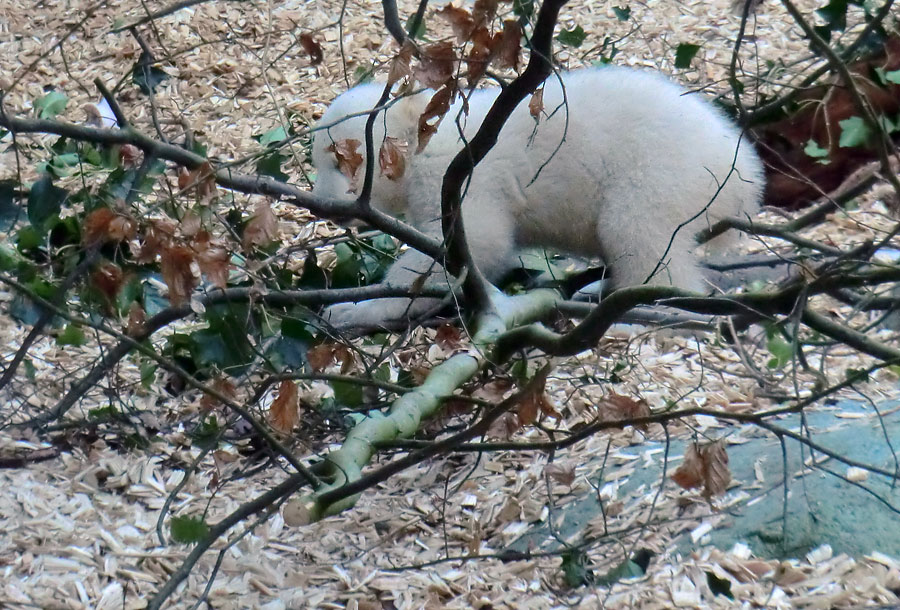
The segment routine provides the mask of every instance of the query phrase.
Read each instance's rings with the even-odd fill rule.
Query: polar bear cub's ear
[[[366,112],[376,107],[384,87],[380,82],[358,86],[336,98],[318,123],[324,127],[315,133],[313,144],[313,162],[318,170],[314,193],[326,197],[342,199],[354,199],[363,181],[366,163],[365,136]],[[394,100],[386,110],[380,111],[374,123],[373,138],[376,160],[372,194],[372,206],[392,214],[402,214],[407,210],[406,181],[417,143],[418,121],[428,101],[428,95],[418,94]],[[342,171],[340,154],[355,154],[350,171],[345,164]]]

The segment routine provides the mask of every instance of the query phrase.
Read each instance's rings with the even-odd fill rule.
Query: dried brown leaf
[[[270,424],[275,430],[284,434],[289,434],[299,421],[299,392],[297,384],[291,380],[283,380],[280,385],[277,396],[270,406],[269,413],[269,418]]]
[[[413,74],[411,66],[411,60],[415,47],[411,40],[406,40],[397,55],[392,59],[388,77],[388,83],[392,86],[401,80],[405,80],[411,78]]]
[[[437,329],[435,336],[435,343],[443,349],[451,352],[461,347],[461,334],[459,329],[449,324],[443,324]]]
[[[472,17],[476,27],[488,26],[496,14],[499,1],[497,0],[476,0],[472,12]]]
[[[233,382],[227,377],[219,376],[211,383],[211,388],[233,401],[237,396],[237,389]],[[211,394],[204,393],[200,401],[200,409],[207,413],[222,403],[219,399]]]
[[[299,35],[299,41],[305,52],[309,55],[311,65],[319,65],[324,59],[323,49],[320,43],[316,41],[312,35],[307,33]]]
[[[184,191],[196,187],[199,200],[203,203],[207,203],[217,196],[217,192],[215,182],[215,172],[210,163],[207,160],[193,169],[181,168],[178,175],[178,189]]]
[[[356,358],[354,352],[345,345],[337,343],[323,343],[309,349],[306,356],[312,370],[318,372],[322,371],[332,364],[338,362],[341,366],[340,370],[342,374],[346,374],[352,370],[356,362]]]
[[[146,313],[142,307],[137,301],[133,301],[130,306],[126,324],[126,332],[128,335],[133,337],[143,333],[145,329]]]
[[[416,385],[421,385],[427,378],[431,371],[431,368],[426,366],[417,365],[410,368],[410,373]]]
[[[556,462],[545,465],[544,473],[554,481],[563,485],[571,487],[574,482],[576,477],[574,464],[566,464]]]
[[[731,480],[730,470],[728,466],[729,459],[724,445],[724,441],[720,440],[713,443],[703,448],[703,457],[707,467],[704,494],[707,499],[719,495],[724,494]]]
[[[448,3],[443,9],[437,11],[437,15],[446,20],[450,25],[459,43],[465,43],[474,28],[474,21],[471,14],[467,10],[460,8]]]
[[[427,87],[437,89],[445,85],[453,76],[456,70],[457,57],[453,43],[449,40],[424,47],[419,62],[413,70],[416,79]]]
[[[92,285],[99,290],[109,301],[113,303],[122,286],[124,281],[124,275],[122,269],[113,263],[105,262],[99,266],[91,275]]]
[[[161,273],[169,292],[168,296],[170,303],[174,306],[179,306],[188,302],[190,295],[197,283],[192,267],[195,257],[193,252],[190,248],[180,245],[174,245],[163,250],[161,257]]]
[[[89,213],[84,219],[82,227],[82,240],[84,244],[89,246],[101,243],[105,243],[108,237],[108,232],[109,224],[116,215],[114,211],[108,208],[98,208]]]
[[[544,88],[541,87],[535,91],[531,97],[528,105],[529,111],[531,115],[536,121],[540,121],[541,116],[544,108],[543,101],[543,96]]]
[[[196,254],[196,260],[201,271],[208,281],[215,286],[223,289],[227,287],[228,278],[231,267],[229,252],[222,244],[211,239],[209,233],[201,230],[195,237],[191,245]]]
[[[245,250],[249,250],[256,245],[267,245],[272,242],[277,240],[279,236],[278,221],[268,201],[263,201],[256,204],[253,215],[245,227],[242,240]]]
[[[529,380],[518,399],[515,403],[514,408],[518,416],[519,422],[521,426],[526,426],[536,421],[539,413],[543,412],[547,409],[553,410],[545,393],[546,380],[547,376],[551,369],[550,365],[546,365],[536,372],[534,377]]]
[[[181,234],[186,237],[194,237],[201,229],[201,219],[199,215],[192,211],[188,211],[182,218],[179,227]]]
[[[129,240],[135,237],[137,230],[137,225],[136,221],[130,218],[117,214],[110,222],[108,226],[107,234],[110,240],[114,242],[119,242]]]
[[[98,208],[89,213],[82,224],[82,240],[85,245],[90,246],[110,242],[118,242],[133,238],[137,230],[135,221],[115,212],[109,208]]]
[[[348,180],[351,186],[348,192],[355,192],[357,187],[357,182],[359,171],[364,162],[364,157],[356,150],[362,145],[361,141],[350,138],[336,141],[326,148],[326,151],[334,154],[339,170]]]
[[[466,59],[466,63],[468,70],[468,82],[470,87],[475,85],[485,71],[491,59],[492,51],[494,44],[494,38],[485,26],[480,26],[471,35],[472,46]]]
[[[136,258],[137,262],[141,264],[151,263],[168,248],[176,231],[176,224],[169,219],[153,220],[144,233],[141,246]]]
[[[307,352],[306,358],[312,370],[316,372],[321,372],[334,362],[334,344],[324,343],[319,345],[311,347]]]
[[[416,154],[420,153],[424,150],[431,139],[437,131],[437,126],[420,121],[418,131],[418,141],[416,150]]]
[[[691,489],[703,486],[703,496],[708,500],[713,497],[724,493],[731,479],[730,471],[728,467],[728,457],[724,447],[724,442],[720,440],[700,447],[698,443],[691,444],[685,452],[683,462],[671,476],[672,480],[684,489]]]
[[[632,419],[648,417],[652,414],[648,404],[642,399],[636,400],[627,396],[619,395],[614,392],[611,392],[602,399],[598,405],[600,410],[599,417],[601,421],[612,422],[622,422],[623,425],[628,424]],[[647,429],[646,423],[636,426],[640,429]]]
[[[685,452],[682,463],[671,476],[671,479],[678,485],[685,489],[692,489],[702,485],[704,478],[704,466],[696,442],[689,446]]]
[[[493,49],[495,61],[500,68],[517,70],[519,62],[520,56],[522,32],[520,24],[517,20],[507,20],[503,22],[503,29],[501,34]]]
[[[421,153],[424,149],[433,134],[437,131],[437,127],[450,108],[451,102],[455,88],[449,85],[442,88],[435,93],[429,101],[419,118],[418,133],[418,145],[416,150],[416,154]],[[429,123],[433,119],[438,119],[433,123]]]
[[[142,152],[138,147],[131,144],[124,144],[119,147],[119,159],[122,166],[126,168],[133,168],[138,165],[142,157]]]
[[[515,413],[504,413],[493,422],[489,427],[487,436],[507,440],[517,431],[522,428],[519,418]]]
[[[404,176],[406,168],[406,157],[408,149],[408,143],[404,140],[388,136],[386,136],[379,150],[379,165],[381,173],[389,179],[395,181],[400,179]]]

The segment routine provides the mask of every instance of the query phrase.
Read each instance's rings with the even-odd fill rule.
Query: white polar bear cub
[[[615,287],[652,283],[702,291],[706,288],[694,254],[694,233],[721,218],[756,213],[763,187],[763,168],[751,144],[721,112],[697,95],[691,94],[657,74],[617,66],[573,71],[547,79],[540,122],[531,117],[527,99],[516,108],[501,131],[498,142],[475,169],[463,201],[462,214],[470,249],[479,268],[494,282],[517,265],[517,252],[524,247],[546,247],[574,255],[604,259]],[[398,179],[388,179],[376,167],[371,201],[374,207],[405,218],[422,231],[440,238],[440,185],[447,166],[464,144],[459,128],[467,140],[474,135],[499,92],[498,88],[473,91],[468,100],[468,115],[457,100],[422,153],[415,154],[418,120],[433,92],[423,92],[398,101],[375,120],[376,151],[387,135],[408,144],[405,173]],[[339,171],[332,143],[351,138],[364,143],[365,116],[348,119],[314,135],[313,160],[318,172],[314,194],[335,198],[354,199],[349,180]],[[339,328],[369,327],[415,317],[434,307],[435,300],[395,298],[331,306],[324,317]],[[335,99],[321,120],[324,125],[375,106],[384,85],[370,84],[356,87]],[[424,273],[436,273],[432,281],[448,279],[428,257],[410,249],[389,269],[385,283],[408,287]]]

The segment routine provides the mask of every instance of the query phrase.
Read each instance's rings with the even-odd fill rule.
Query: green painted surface
[[[696,546],[688,536],[682,536],[678,543],[684,553],[707,542],[727,550],[736,542],[746,542],[759,557],[799,557],[809,550],[828,543],[835,552],[858,556],[877,551],[900,558],[900,481],[870,473],[866,480],[855,485],[826,471],[846,476],[848,466],[833,459],[821,463],[818,469],[801,469],[802,464],[810,455],[811,450],[786,437],[787,468],[783,462],[781,445],[773,435],[755,437],[745,444],[728,446],[729,463],[733,476],[755,499],[729,509],[723,522]],[[900,470],[890,445],[900,451],[900,409],[892,413],[898,403],[879,404],[879,411],[886,414],[881,422],[868,403],[842,401],[831,410],[809,413],[807,420],[813,441],[845,457],[891,471]],[[594,493],[554,512],[555,530],[559,540],[577,542],[588,523],[600,515],[600,507]],[[537,524],[508,547],[512,551],[559,549],[561,545],[550,533],[546,524]],[[619,498],[645,485],[644,490],[658,488],[662,469],[662,455],[660,451],[653,467],[638,468],[620,488]],[[763,489],[748,488],[756,479],[753,466],[758,460],[765,484]],[[781,427],[799,431],[799,417],[791,417],[777,422]],[[683,455],[685,442],[672,442],[669,455]],[[627,449],[631,452],[644,452],[662,445],[650,443]],[[837,418],[837,414],[859,413],[865,417],[859,419]],[[790,473],[785,511],[784,472]],[[669,464],[669,474],[677,467],[678,462]]]

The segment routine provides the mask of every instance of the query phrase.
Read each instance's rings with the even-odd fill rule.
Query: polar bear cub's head
[[[376,107],[384,87],[383,83],[371,83],[355,87],[334,100],[319,122],[321,129],[315,132],[312,149],[312,161],[318,171],[313,193],[324,197],[347,200],[355,199],[364,179],[366,163],[365,138],[365,126],[370,110]],[[373,140],[376,157],[371,200],[373,207],[393,215],[405,214],[407,206],[407,179],[410,169],[409,165],[415,149],[419,117],[427,100],[418,94],[399,100],[389,100],[390,107],[378,113],[374,125]],[[400,175],[392,176],[380,169],[377,157],[388,136],[402,156],[405,169]],[[340,170],[338,150],[347,150],[348,146],[362,157],[362,163],[353,163],[357,168],[352,180]]]

